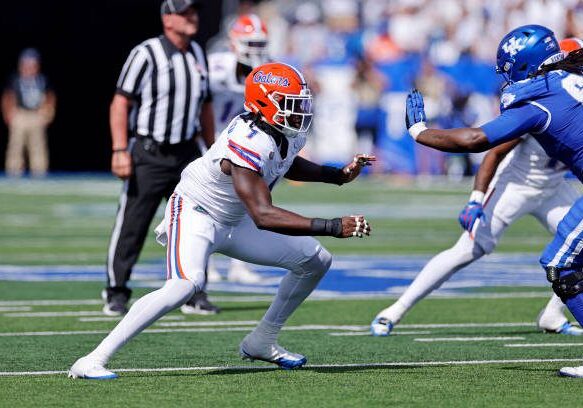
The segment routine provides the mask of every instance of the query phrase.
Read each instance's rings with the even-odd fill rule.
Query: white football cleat
[[[583,329],[568,322],[563,314],[554,313],[548,312],[545,308],[539,315],[537,319],[537,327],[546,333],[576,336],[583,336]]]
[[[68,373],[68,378],[79,379],[102,380],[117,379],[118,375],[108,370],[101,364],[88,356],[86,356],[77,360],[70,369]]]
[[[252,361],[259,360],[275,364],[282,368],[282,369],[289,370],[302,367],[307,362],[307,358],[303,355],[290,352],[277,344],[263,344],[252,341],[249,334],[240,344],[240,354],[243,359]]]
[[[386,318],[382,317],[376,317],[371,323],[370,330],[372,336],[388,336],[391,332],[394,326],[393,322]]]
[[[580,366],[576,367],[564,367],[560,369],[558,374],[561,376],[576,378],[583,378],[583,366]]]
[[[251,269],[246,263],[238,262],[232,262],[228,272],[227,280],[230,282],[234,282],[246,284],[256,284],[262,281],[261,275]]]

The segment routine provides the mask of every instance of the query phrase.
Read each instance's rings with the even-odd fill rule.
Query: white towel
[[[158,225],[154,230],[154,231],[156,235],[156,242],[163,246],[166,246],[168,241],[167,228],[165,218]]]

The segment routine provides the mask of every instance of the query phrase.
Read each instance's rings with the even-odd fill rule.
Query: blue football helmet
[[[526,25],[517,28],[508,33],[501,41],[497,51],[497,61],[496,72],[504,76],[507,82],[510,83],[526,79],[537,71],[543,63],[555,62],[563,58],[558,42],[553,32],[549,29],[543,26],[537,25]]]

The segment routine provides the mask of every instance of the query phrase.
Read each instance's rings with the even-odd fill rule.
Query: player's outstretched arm
[[[231,175],[235,190],[245,206],[252,219],[259,229],[263,229],[287,235],[306,236],[333,236],[338,238],[361,237],[365,235],[370,235],[371,227],[363,216],[347,216],[340,218],[328,219],[308,218],[273,205],[271,194],[266,184],[257,172],[235,165],[224,159],[221,165],[224,172]]]
[[[528,103],[522,103],[508,104],[500,115],[479,128],[437,129],[427,129],[423,98],[420,92],[416,90],[412,90],[407,97],[406,106],[406,125],[409,133],[417,142],[442,151],[453,152],[480,152],[509,141],[519,138],[526,133],[541,132],[545,130],[550,119],[547,111]]]
[[[443,130],[439,129],[428,129],[426,126],[426,115],[424,109],[424,103],[422,95],[418,90],[414,89],[408,94],[406,102],[406,126],[411,136],[419,143],[442,151],[451,152],[480,152],[489,149],[491,146],[484,132],[481,128],[467,128],[447,129]]]
[[[338,168],[331,166],[324,166],[317,164],[299,156],[295,158],[293,163],[285,177],[290,180],[310,182],[321,182],[340,185],[353,181],[360,173],[363,167],[372,165],[372,162],[376,161],[376,157],[365,154],[356,154],[351,162],[342,168]]]

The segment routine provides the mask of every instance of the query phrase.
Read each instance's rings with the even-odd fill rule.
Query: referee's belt
[[[136,138],[144,143],[148,142],[156,146],[161,147],[170,147],[182,145],[191,144],[194,142],[194,138],[192,138],[175,143],[171,143],[168,141],[163,141],[161,142],[156,140],[152,137],[139,134],[135,134]]]

